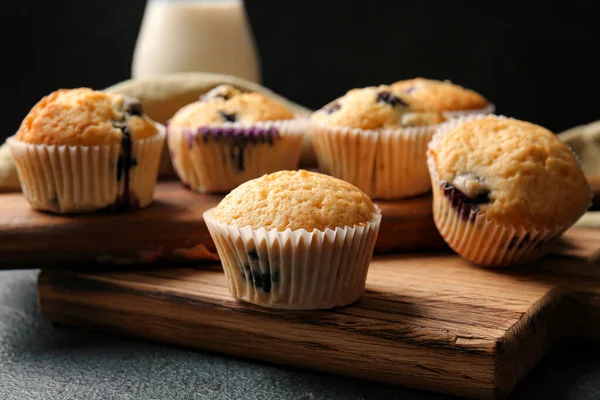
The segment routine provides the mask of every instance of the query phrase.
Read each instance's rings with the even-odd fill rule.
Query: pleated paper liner
[[[354,184],[374,199],[397,199],[426,193],[431,189],[426,163],[426,153],[427,145],[436,131],[437,125],[396,129],[374,130],[365,130],[323,125],[311,120],[309,127],[318,164],[321,171]]]
[[[444,184],[432,179],[432,185],[436,185],[433,196],[433,211],[435,223],[441,235],[451,248],[463,257],[479,265],[489,267],[503,267],[525,263],[537,260],[547,254],[552,244],[571,224],[540,229],[517,226],[502,225],[488,219],[485,214],[473,212],[468,206],[459,202],[454,203],[445,196]]]
[[[291,120],[258,122],[251,125],[239,123],[225,123],[218,126],[200,127],[194,130],[170,128],[167,140],[173,165],[181,181],[195,191],[203,193],[225,193],[247,181],[275,171],[297,169],[300,161],[303,137],[306,130],[306,120],[297,119]],[[244,136],[238,132],[256,132],[251,136]],[[212,132],[219,132],[223,131],[216,140]],[[209,134],[202,134],[204,129],[211,130]]]
[[[144,207],[151,203],[157,179],[159,161],[166,134],[164,126],[157,124],[159,132],[153,137],[132,141],[131,157],[136,163],[127,172],[117,173],[121,148],[121,144],[93,146],[39,145],[22,142],[12,137],[7,140],[13,156],[24,196],[34,209],[59,213],[73,213],[92,212],[111,208],[123,210]]]
[[[221,223],[213,218],[213,208],[204,212],[204,217],[222,263],[231,294],[237,299],[266,307],[288,309],[326,309],[349,304],[359,299],[364,291],[367,273],[372,256],[381,221],[381,214],[379,209],[365,226],[360,226],[308,231],[304,229],[280,231],[273,229],[268,231],[264,228],[254,229]]]
[[[491,220],[482,212],[461,200],[459,196],[455,196],[454,189],[448,186],[446,182],[440,180],[433,158],[428,150],[427,162],[433,190],[433,211],[434,221],[441,235],[450,247],[461,256],[479,265],[487,267],[505,267],[522,264],[538,260],[548,253],[553,243],[561,236],[563,232],[575,223],[578,218],[564,225],[556,225],[545,227],[528,227],[517,225],[504,225]],[[464,123],[490,116],[481,114],[462,116],[443,125],[434,136],[429,145],[429,149],[434,149],[442,136],[447,132]],[[494,115],[495,118],[507,119],[507,117]]]

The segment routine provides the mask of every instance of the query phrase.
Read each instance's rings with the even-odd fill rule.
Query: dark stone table
[[[61,399],[175,399],[366,399],[445,399],[449,397],[421,391],[268,364],[147,342],[108,334],[55,326],[42,318],[36,309],[36,283],[37,271],[0,271],[0,399],[42,399],[46,400]],[[545,358],[525,381],[517,389],[510,399],[585,399],[600,398],[600,345],[590,350],[589,345],[558,349]]]

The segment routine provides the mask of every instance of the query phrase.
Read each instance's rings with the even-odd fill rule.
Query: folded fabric
[[[575,127],[563,132],[559,134],[559,137],[572,148],[574,152],[578,154],[583,164],[583,169],[586,175],[591,176],[595,176],[600,175],[600,120],[588,124]]]
[[[3,144],[0,148],[0,193],[7,192],[20,191],[20,184],[18,178],[17,172],[12,158],[10,150],[7,144]]]
[[[568,144],[580,158],[582,162],[584,172],[589,176],[600,176],[600,121],[596,121],[591,123],[572,128],[559,134],[559,137]],[[600,211],[587,212],[575,225],[576,227],[596,228],[600,228]]]

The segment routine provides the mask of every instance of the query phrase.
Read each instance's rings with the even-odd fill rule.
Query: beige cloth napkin
[[[600,175],[600,120],[588,124],[575,127],[563,132],[558,135],[565,143],[570,145],[573,150],[579,157],[583,165],[583,169],[587,176],[596,176]],[[575,225],[579,227],[596,228],[600,229],[600,211],[587,212]]]
[[[306,117],[311,114],[311,110],[295,103],[258,84],[239,78],[227,75],[204,73],[178,73],[143,79],[125,81],[105,89],[110,92],[118,93],[139,98],[149,116],[158,122],[165,123],[179,108],[196,100],[199,96],[220,84],[227,83],[244,90],[260,92],[277,100],[287,105],[300,117]],[[583,164],[585,173],[590,176],[595,175],[600,175],[600,120],[589,124],[576,127],[559,134],[560,138],[570,145],[579,156]],[[7,144],[0,146],[0,192],[20,190],[17,174]],[[600,228],[600,212],[589,212],[578,221],[577,226]],[[315,165],[315,158],[311,147],[310,138],[306,135],[304,143],[301,164],[305,166]],[[161,165],[161,176],[168,176],[174,174],[166,150]]]
[[[0,148],[0,193],[7,192],[16,191],[20,190],[20,186],[18,178],[16,169],[11,156],[10,150],[6,144],[3,144]]]

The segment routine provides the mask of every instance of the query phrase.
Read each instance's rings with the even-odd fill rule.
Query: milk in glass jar
[[[208,72],[232,75],[260,83],[260,68],[255,45],[242,0],[148,0],[134,53],[132,65],[132,78],[141,78],[177,72]]]

